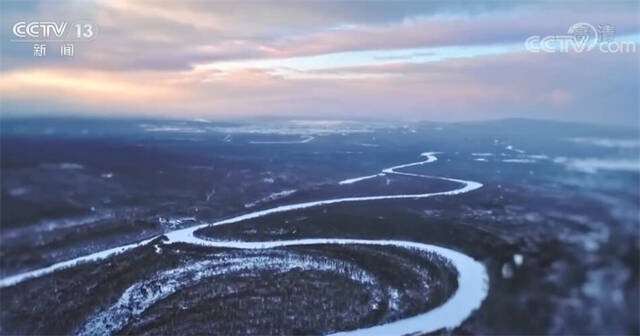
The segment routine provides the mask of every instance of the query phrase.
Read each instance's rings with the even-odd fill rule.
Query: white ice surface
[[[532,159],[504,159],[503,162],[508,163],[535,163],[536,161]]]
[[[339,182],[340,185],[352,184],[360,181],[374,178],[383,175],[381,174],[373,174],[375,175],[371,175],[354,178],[344,180]]]
[[[316,138],[313,136],[305,136],[305,137],[299,140],[281,141],[251,141],[248,143],[255,144],[296,144],[307,143],[311,141]]]

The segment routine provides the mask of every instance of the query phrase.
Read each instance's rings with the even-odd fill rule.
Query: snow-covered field
[[[436,153],[426,152],[421,154],[424,160],[390,167],[375,175],[349,179],[346,183],[353,183],[384,174],[394,174],[424,179],[438,179],[459,183],[461,187],[446,191],[411,194],[384,195],[337,198],[285,205],[249,213],[212,223],[195,226],[166,233],[166,244],[183,243],[207,246],[246,249],[269,249],[278,247],[326,244],[333,245],[344,245],[348,244],[392,246],[437,254],[449,261],[458,272],[458,289],[445,303],[436,308],[412,317],[368,328],[354,330],[346,333],[359,334],[404,334],[418,332],[429,332],[445,328],[449,329],[457,326],[479,307],[487,295],[489,278],[483,264],[460,252],[443,247],[408,241],[390,240],[334,239],[305,239],[278,241],[248,242],[238,241],[217,241],[199,237],[194,232],[206,227],[232,224],[273,214],[309,208],[349,202],[361,202],[394,199],[416,199],[465,193],[481,188],[482,184],[472,181],[402,172],[398,170],[434,162],[437,160]],[[77,333],[88,334],[98,330],[105,333],[117,332],[132,315],[140,314],[155,302],[193,281],[217,274],[262,268],[275,268],[282,272],[295,266],[317,270],[321,270],[327,264],[320,261],[308,261],[294,260],[290,263],[275,259],[271,261],[262,257],[244,258],[217,266],[215,262],[189,265],[159,274],[155,279],[149,280],[161,283],[160,290],[146,295],[134,295],[140,286],[144,286],[144,282],[133,285],[123,293],[118,303],[109,309],[91,317]],[[106,250],[9,277],[0,280],[0,287],[8,287],[29,279],[42,276],[83,263],[105,259],[117,254],[149,243],[153,239]],[[342,273],[348,273],[352,279],[367,280],[365,275],[343,267]],[[134,301],[137,308],[132,311],[128,308]],[[197,276],[185,278],[184,274],[193,274]]]

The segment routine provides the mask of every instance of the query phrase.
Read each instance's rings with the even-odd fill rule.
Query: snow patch
[[[626,139],[602,138],[581,138],[571,138],[566,140],[580,144],[586,144],[603,147],[614,148],[629,149],[636,148],[640,148],[640,139]]]
[[[554,163],[564,164],[567,169],[574,170],[586,173],[596,173],[600,171],[622,171],[635,172],[640,171],[640,161],[627,159],[611,159],[591,158],[575,159],[563,157],[554,158]]]
[[[295,193],[298,190],[294,189],[290,189],[292,190],[285,190],[278,192],[270,194],[270,195],[256,201],[244,204],[245,208],[250,208],[255,206],[259,204],[273,201],[284,198]]]

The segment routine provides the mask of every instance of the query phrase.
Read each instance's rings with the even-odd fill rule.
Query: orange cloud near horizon
[[[40,99],[71,103],[95,104],[114,103],[137,103],[141,101],[156,100],[167,100],[174,99],[179,95],[179,91],[172,90],[161,82],[152,80],[157,74],[129,74],[85,71],[81,72],[64,69],[34,69],[32,70],[19,70],[6,73],[0,79],[0,91],[5,98],[9,97],[13,99]]]

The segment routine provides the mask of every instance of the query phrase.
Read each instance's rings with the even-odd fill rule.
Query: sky
[[[636,1],[342,1],[152,1],[106,0],[100,1],[2,0],[0,86],[2,116],[132,116],[172,118],[207,118],[213,120],[257,118],[415,120],[456,121],[508,118],[537,118],[638,126],[640,103],[640,2]],[[570,26],[583,22],[607,28],[609,38],[636,48],[618,53],[596,47],[589,51],[533,52],[524,46],[528,37],[566,35]],[[60,56],[60,43],[46,41],[47,55],[34,57],[34,42],[20,41],[12,29],[17,22],[68,22],[67,33],[75,34],[75,23],[90,23],[96,32],[91,41],[73,41],[74,56]]]

